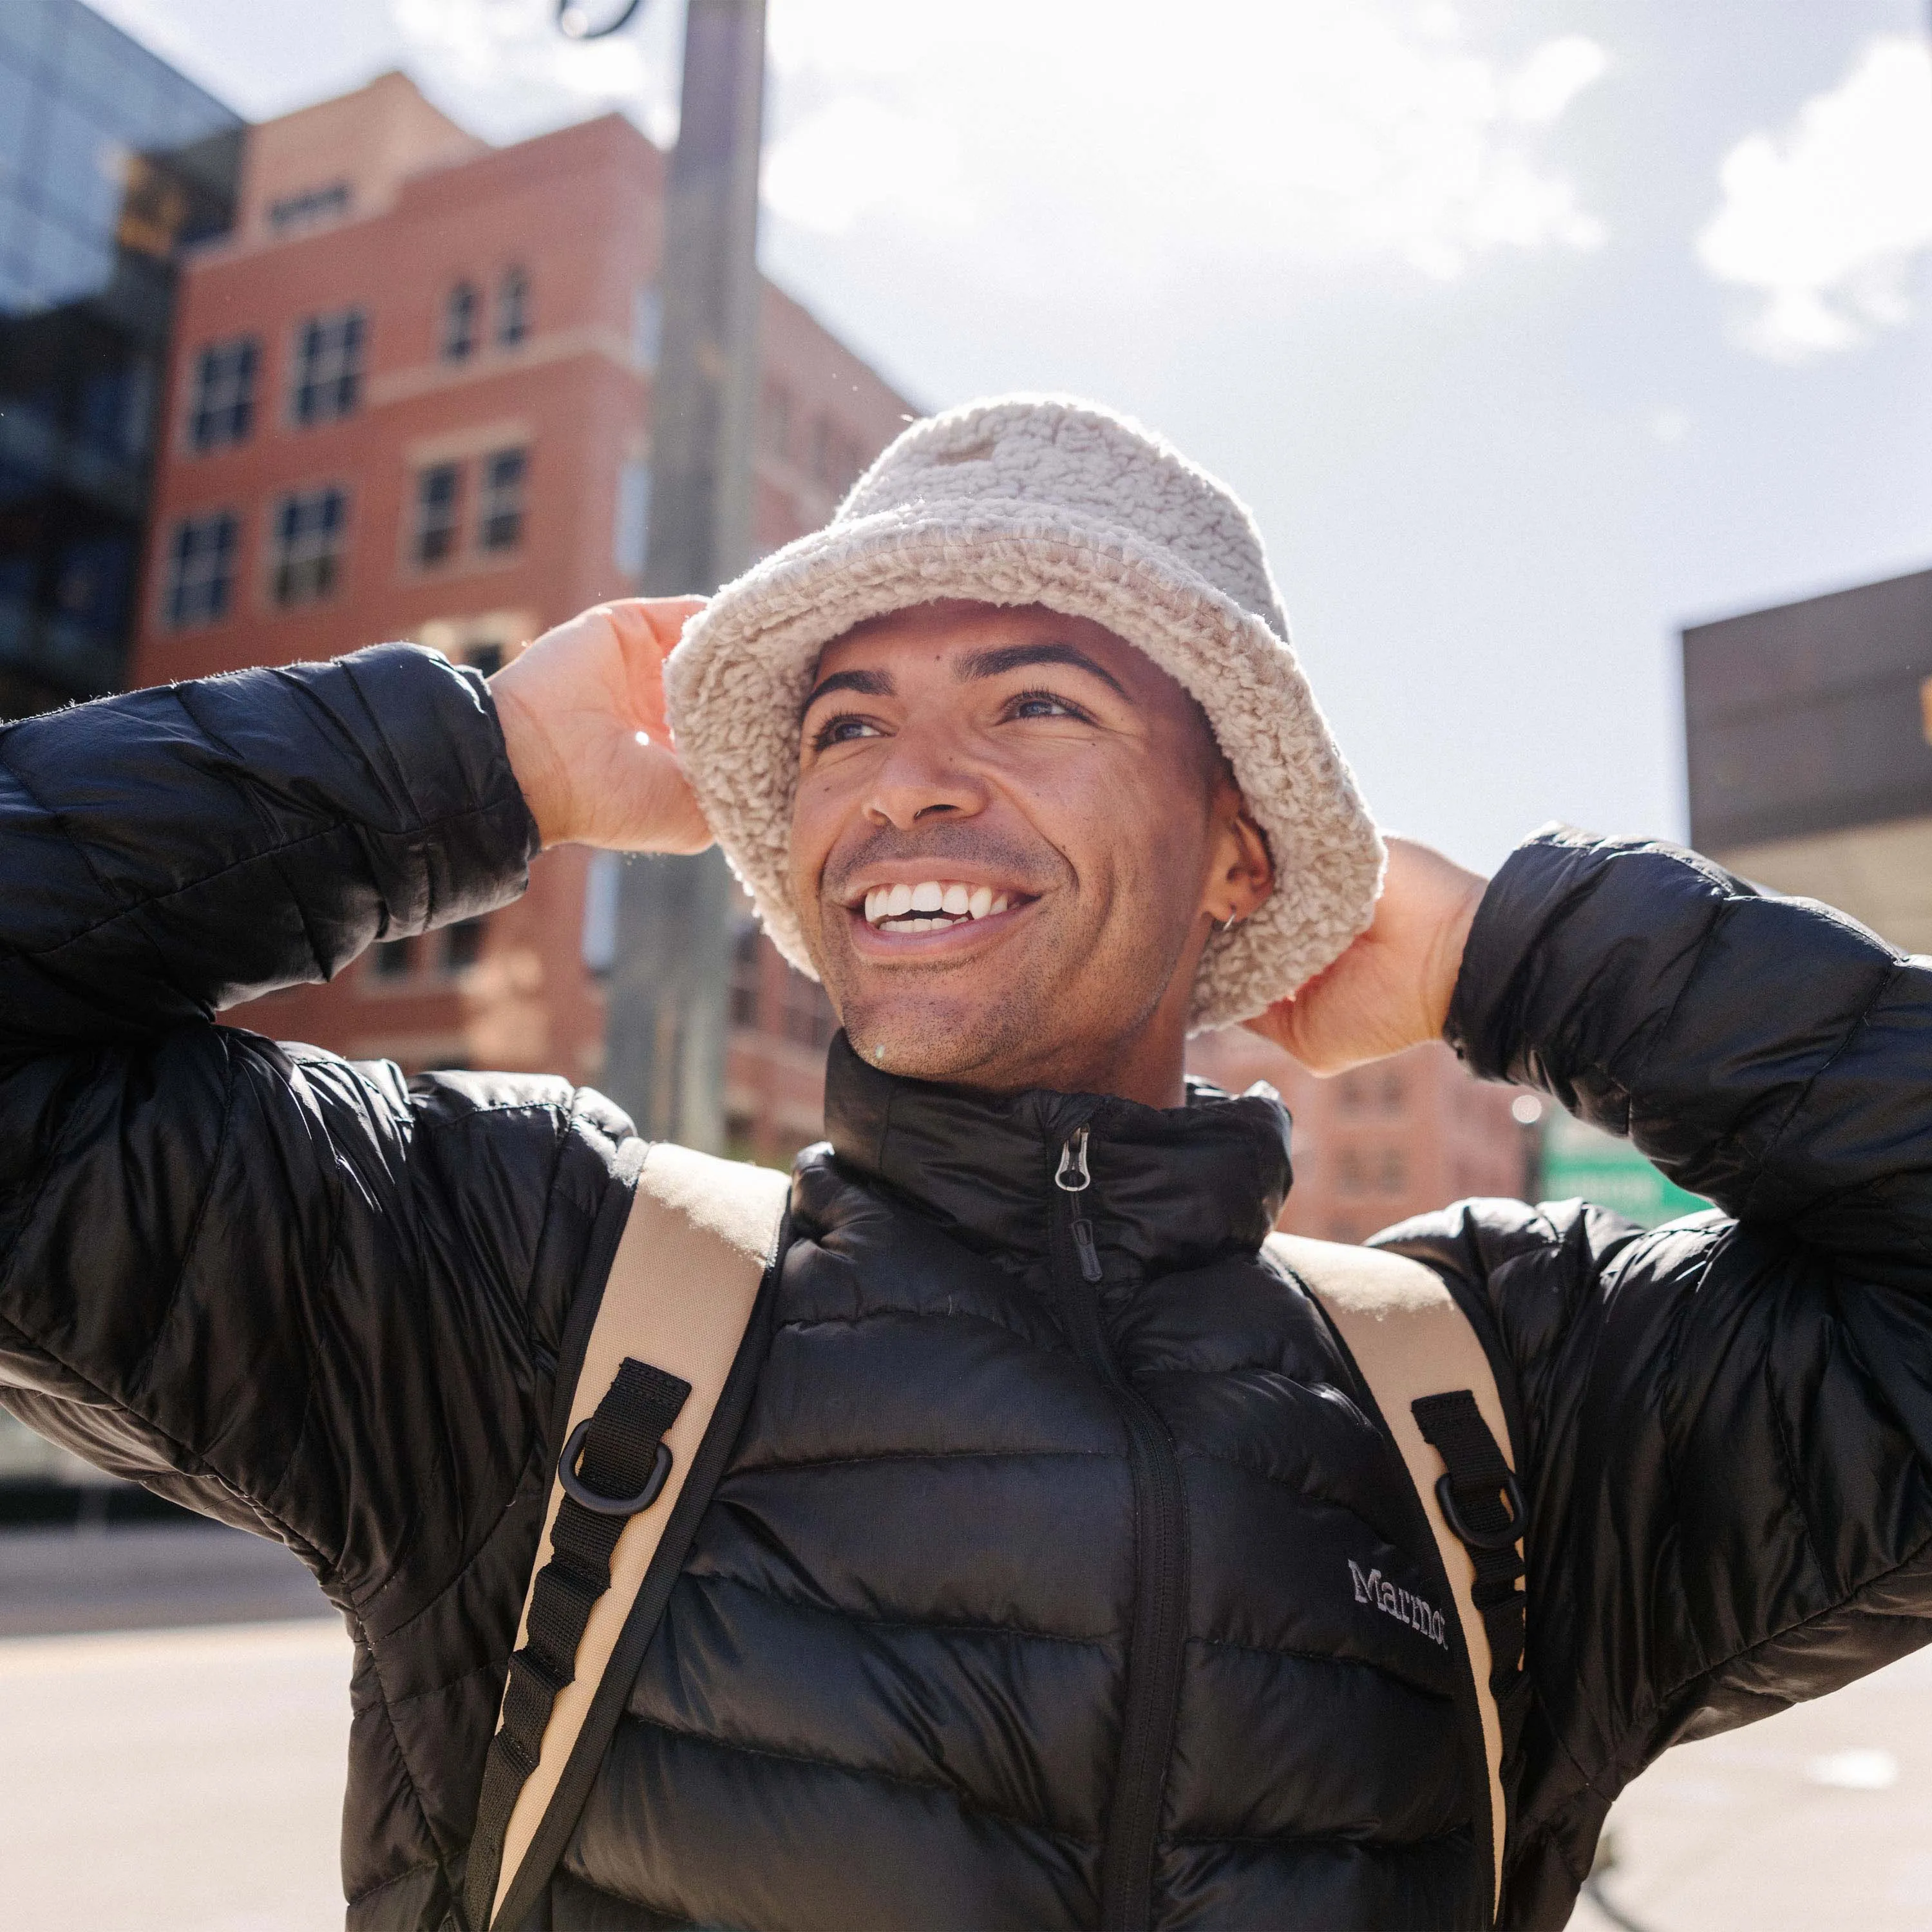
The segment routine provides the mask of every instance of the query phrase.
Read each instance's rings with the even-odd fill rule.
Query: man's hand
[[[665,722],[662,664],[703,598],[623,599],[596,607],[546,633],[489,681],[513,770],[546,847],[569,841],[626,850],[692,853],[707,847],[712,836],[682,774]]]
[[[1334,1074],[1442,1035],[1470,927],[1488,881],[1411,839],[1390,836],[1386,880],[1372,924],[1336,962],[1292,996],[1247,1024],[1317,1075]]]

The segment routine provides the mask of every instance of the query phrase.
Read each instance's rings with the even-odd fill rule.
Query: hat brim
[[[1270,849],[1276,875],[1274,893],[1249,920],[1211,937],[1197,972],[1189,1030],[1202,1031],[1250,1018],[1330,964],[1371,921],[1385,860],[1381,838],[1289,646],[1260,620],[1126,529],[1018,501],[932,501],[836,524],[782,549],[722,590],[688,626],[666,668],[670,722],[686,772],[720,844],[782,956],[814,978],[788,877],[790,826],[797,776],[799,716],[824,646],[866,620],[944,598],[1045,608],[1099,622],[1142,651],[1199,702]]]

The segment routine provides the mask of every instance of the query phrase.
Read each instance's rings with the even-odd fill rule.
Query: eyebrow
[[[962,681],[998,676],[1011,670],[1035,664],[1059,664],[1082,670],[1107,685],[1124,699],[1130,695],[1120,682],[1092,658],[1070,644],[1054,641],[1024,644],[971,653],[962,660],[957,675]]]
[[[961,682],[987,679],[1034,664],[1060,664],[1080,670],[1104,682],[1124,699],[1130,695],[1120,682],[1094,659],[1070,644],[1054,641],[1018,644],[970,653],[960,660],[956,676]],[[831,674],[814,686],[801,710],[801,718],[823,697],[837,692],[848,691],[868,696],[890,697],[896,693],[891,675],[883,670],[856,668]]]
[[[856,669],[832,674],[820,681],[813,689],[801,708],[801,718],[821,697],[839,691],[851,691],[862,695],[888,697],[895,694],[896,687],[889,674],[877,670]]]

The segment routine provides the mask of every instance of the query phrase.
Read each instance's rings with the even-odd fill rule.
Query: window
[[[1383,1070],[1380,1081],[1380,1103],[1384,1114],[1395,1114],[1402,1112],[1406,1096],[1403,1076],[1400,1072],[1393,1068]]]
[[[529,278],[520,268],[512,267],[504,272],[498,289],[495,334],[498,345],[505,348],[514,347],[523,342],[530,333],[530,302]]]
[[[494,676],[502,667],[505,655],[504,646],[500,642],[488,641],[472,644],[464,652],[464,662],[486,678]]]
[[[450,973],[460,973],[476,965],[482,956],[488,919],[480,916],[460,920],[446,928],[442,935],[444,968]]]
[[[412,968],[414,941],[405,938],[380,943],[373,948],[370,957],[370,971],[376,979],[392,981],[408,977]]]
[[[166,621],[170,628],[182,628],[212,623],[226,616],[230,608],[239,538],[239,520],[233,512],[224,510],[182,520],[176,526],[168,550],[166,586],[164,600]]]
[[[613,556],[617,570],[632,578],[641,579],[647,565],[651,475],[650,462],[644,459],[627,460],[620,470],[616,497],[613,538]]]
[[[729,995],[729,1022],[734,1027],[754,1029],[758,1026],[761,1003],[762,961],[759,929],[754,920],[746,920],[734,934]]]
[[[297,330],[290,409],[296,423],[309,424],[345,417],[353,412],[359,401],[366,326],[365,318],[360,310],[350,309],[333,314],[310,318]]]
[[[458,464],[447,462],[424,469],[418,476],[416,505],[416,522],[412,545],[414,560],[418,566],[430,567],[448,560],[455,550],[458,530],[460,470]]]
[[[1406,1183],[1406,1163],[1400,1151],[1392,1147],[1382,1150],[1379,1164],[1379,1178],[1382,1191],[1390,1194],[1400,1193]]]
[[[284,496],[278,505],[273,526],[272,593],[276,603],[286,607],[318,600],[333,594],[339,578],[346,519],[347,498],[342,489],[333,486]]]
[[[520,542],[523,532],[524,488],[527,467],[526,452],[520,448],[497,452],[484,458],[478,528],[478,543],[486,551],[499,551],[514,548]]]
[[[452,362],[466,361],[476,350],[481,298],[475,285],[464,280],[454,286],[446,299],[440,352],[444,360]]]
[[[832,447],[834,434],[830,420],[821,415],[813,421],[810,439],[808,468],[813,479],[824,484],[832,481]]]
[[[188,422],[188,442],[194,451],[202,452],[245,440],[251,430],[259,352],[256,338],[246,337],[205,346],[196,358]]]
[[[279,234],[346,214],[350,204],[351,192],[348,182],[338,181],[279,199],[269,206],[267,218],[270,230]]]

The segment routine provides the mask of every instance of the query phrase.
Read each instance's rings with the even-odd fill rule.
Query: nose
[[[873,770],[862,809],[872,823],[904,830],[939,819],[971,817],[983,809],[986,801],[984,783],[974,774],[956,734],[939,723],[922,724],[909,721],[892,736],[886,756]]]

